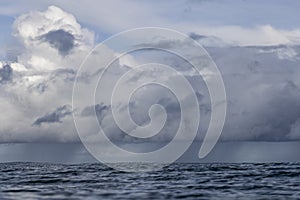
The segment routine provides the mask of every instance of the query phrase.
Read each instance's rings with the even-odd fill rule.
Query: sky
[[[284,143],[288,150],[281,155],[291,154],[290,160],[299,160],[294,148],[300,137],[300,82],[298,77],[300,60],[300,25],[299,1],[259,1],[235,0],[223,1],[219,0],[183,1],[102,1],[88,0],[83,3],[79,1],[15,1],[1,0],[0,5],[0,60],[0,105],[1,109],[0,142],[4,149],[10,148],[12,152],[18,152],[21,147],[14,147],[17,143],[28,144],[72,144],[82,149],[74,122],[73,116],[79,119],[86,138],[94,140],[93,131],[99,127],[89,124],[95,110],[98,121],[110,140],[118,142],[129,142],[137,144],[145,141],[126,135],[114,120],[114,108],[120,114],[120,119],[131,133],[137,128],[127,121],[128,117],[124,107],[112,105],[106,95],[111,93],[114,85],[124,72],[134,70],[135,66],[155,61],[171,66],[184,75],[195,92],[199,106],[201,119],[195,142],[202,141],[207,130],[213,107],[205,81],[207,77],[202,77],[194,72],[188,63],[172,54],[158,50],[134,52],[115,61],[100,82],[100,86],[96,90],[96,103],[81,97],[77,102],[78,107],[72,105],[72,93],[75,80],[79,80],[79,96],[84,97],[86,93],[92,89],[90,84],[98,82],[98,75],[104,71],[102,64],[105,60],[119,55],[119,47],[127,45],[121,42],[104,46],[105,53],[99,61],[100,50],[93,53],[88,63],[88,69],[78,72],[81,63],[92,49],[99,43],[122,31],[134,28],[147,27],[160,27],[172,29],[183,33],[203,46],[218,68],[223,79],[227,98],[227,110],[225,123],[219,142],[236,144],[238,148],[222,145],[216,147],[228,151],[228,159],[232,160],[229,154],[245,145],[243,152],[239,157],[243,160],[251,159],[252,142],[259,144],[267,142],[275,149],[274,144],[278,144],[281,150]],[[167,117],[165,124],[158,135],[150,138],[150,142],[160,144],[170,142],[179,126],[181,108],[173,93],[167,91],[163,88],[150,85],[137,90],[130,101],[130,114],[136,125],[154,124],[156,128]],[[129,92],[132,84],[146,81],[145,77],[151,77],[151,80],[179,80],[179,76],[171,74],[167,71],[154,70],[141,73],[128,79],[119,89],[124,95],[119,95],[118,104],[126,104],[125,94]],[[173,41],[171,37],[155,41],[158,47],[166,47],[174,50],[188,46],[186,41]],[[166,116],[158,110],[153,112],[154,122],[147,112],[153,104],[159,104],[166,108]],[[1,155],[0,160],[4,161],[18,159],[17,153],[11,153],[8,157]],[[180,102],[188,103],[191,97],[181,89],[182,98]],[[268,158],[274,151],[261,147],[261,154]],[[191,58],[197,58],[199,52],[186,50],[185,55]],[[132,145],[138,147],[134,151],[143,152],[155,147],[142,148],[138,145]],[[283,156],[273,156],[275,160],[283,160]],[[195,161],[194,157],[190,158],[190,150],[185,157]],[[220,152],[213,160],[222,158]],[[25,157],[29,160],[33,156],[29,153]],[[208,76],[210,72],[202,72]]]

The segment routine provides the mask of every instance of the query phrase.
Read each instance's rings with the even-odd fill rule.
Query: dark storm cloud
[[[51,31],[46,34],[42,36],[42,39],[47,42],[53,47],[57,49],[61,55],[67,55],[74,46],[75,36],[70,33],[64,30],[60,29],[59,30]]]
[[[12,80],[13,71],[10,65],[8,64],[4,65],[0,70],[0,83],[4,83],[8,82]]]
[[[215,61],[219,68],[222,74],[226,89],[228,106],[227,113],[227,117],[222,136],[222,140],[271,141],[284,141],[297,138],[300,139],[298,132],[296,137],[291,137],[291,131],[292,127],[296,126],[300,118],[300,95],[299,82],[296,74],[300,73],[298,57],[300,50],[298,46],[291,47],[279,46],[273,47],[239,47],[217,48],[207,48],[208,51]],[[288,54],[294,50],[296,54]],[[288,56],[283,57],[282,54]]]
[[[250,135],[250,140],[271,141],[284,140],[289,140],[289,134],[291,130],[292,125],[296,123],[300,118],[300,90],[292,81],[288,81],[280,86],[272,88],[266,94],[264,102],[257,107],[253,112],[244,112],[243,117],[248,123],[243,125],[244,130],[239,130],[246,135]]]
[[[38,118],[33,124],[34,125],[41,125],[43,123],[61,123],[63,118],[67,116],[72,114],[71,106],[69,105],[65,105],[58,108],[54,111],[43,116]]]
[[[231,46],[218,46],[206,47],[206,49],[212,57],[221,72],[225,85],[227,96],[227,117],[221,139],[227,141],[243,140],[246,141],[277,141],[300,140],[300,83],[297,74],[300,74],[299,62],[300,56],[300,46],[276,45],[278,46],[251,46],[247,47]],[[156,46],[163,47],[171,47],[175,48],[180,44],[176,42],[167,40],[156,43]],[[209,115],[211,111],[209,104],[200,104],[200,108],[205,114]],[[205,97],[197,95],[203,88],[197,87],[196,94],[199,101]],[[207,39],[199,36],[196,33],[190,36],[198,40]],[[197,85],[194,79],[190,78],[192,86]],[[198,56],[191,52],[190,56]]]

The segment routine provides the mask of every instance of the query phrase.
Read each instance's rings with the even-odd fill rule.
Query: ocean
[[[164,167],[161,171],[147,172],[123,172],[115,170],[99,163],[93,164],[62,164],[40,163],[14,162],[0,164],[0,199],[300,199],[300,163],[242,163],[238,164],[222,163],[207,164],[191,163],[177,163]]]

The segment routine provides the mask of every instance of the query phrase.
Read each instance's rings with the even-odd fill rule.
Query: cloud
[[[189,34],[190,38],[194,39],[202,45],[206,47],[220,47],[236,45],[237,44],[231,43],[229,43],[222,40],[222,39],[215,36],[211,36],[207,35],[208,36],[198,34],[193,32]]]
[[[108,113],[111,109],[111,106],[109,105],[104,105],[103,103],[99,103],[101,104],[98,104],[94,106],[88,106],[82,110],[81,115],[81,116],[85,117],[90,116],[94,116],[92,115],[96,114],[97,118],[99,121],[99,123],[102,123],[102,121],[104,118]]]
[[[275,51],[264,53],[261,51],[266,47],[242,47],[212,48],[208,49],[221,71],[227,89],[228,105],[228,111],[222,139],[226,140],[284,141],[291,140],[290,133],[294,125],[300,116],[299,107],[300,105],[298,100],[300,97],[299,88],[300,84],[295,74],[299,74],[299,45],[292,48],[298,54],[292,58],[287,57],[283,58],[275,52],[277,47],[267,47]],[[285,49],[289,52],[291,47],[280,46],[280,50]],[[300,134],[294,132],[294,137]]]
[[[213,26],[203,26],[195,28],[191,27],[189,29],[194,31],[189,35],[195,38],[202,44],[206,46],[217,46],[226,44],[228,46],[266,46],[289,45],[296,45],[300,44],[299,36],[296,36],[300,33],[300,29],[288,30],[282,29],[278,29],[268,24],[265,24],[252,27],[247,27],[227,25],[215,27]],[[201,36],[201,38],[198,37]]]
[[[81,89],[80,107],[72,109],[70,108],[73,84],[79,65],[88,53],[94,46],[94,33],[88,29],[82,28],[73,15],[55,6],[51,6],[43,11],[34,11],[20,15],[14,22],[13,31],[15,37],[19,39],[23,49],[18,55],[18,62],[14,62],[7,65],[2,64],[0,71],[1,82],[6,84],[0,84],[0,102],[1,114],[0,142],[65,141],[78,141],[73,119],[69,117],[72,113],[88,123],[96,110],[97,117],[110,139],[122,141],[144,142],[125,134],[119,129],[113,118],[111,110],[112,106],[110,100],[105,94],[110,94],[115,83],[122,74],[137,65],[155,61],[172,66],[184,74],[196,92],[200,104],[201,118],[198,140],[202,139],[207,128],[211,113],[209,95],[203,79],[192,70],[190,65],[179,58],[161,51],[141,52],[133,54],[113,63],[97,89],[102,89],[96,96],[100,98],[93,101],[84,96],[85,91],[95,89],[90,86],[97,83],[99,74],[103,69],[102,65],[106,59],[114,58],[120,52],[106,47],[105,54],[99,58],[96,51],[88,63],[91,67],[78,78]],[[223,76],[228,98],[228,115],[221,140],[266,140],[271,141],[298,140],[300,136],[299,130],[300,108],[300,84],[299,79],[300,49],[297,38],[298,30],[287,31],[268,25],[246,28],[238,26],[200,26],[194,30],[187,25],[186,29],[190,36],[206,46],[206,48],[217,64]],[[180,118],[180,108],[175,97],[164,88],[150,86],[142,88],[136,92],[130,102],[130,111],[132,119],[139,125],[147,125],[150,121],[149,112],[150,106],[157,103],[166,108],[168,118],[164,129],[156,136],[150,139],[156,142],[167,142],[172,139],[177,129]],[[146,78],[162,78],[166,80],[176,79],[176,75],[155,71],[135,76],[129,80],[128,84],[124,84],[121,91],[127,94],[129,84],[136,83]],[[166,40],[157,42],[157,47],[178,48],[186,48],[185,44],[179,41]],[[92,135],[99,126],[91,127],[86,122],[85,131],[86,136]],[[185,53],[191,58],[196,57],[198,53],[186,49]],[[118,107],[120,114],[125,117],[126,108]]]
[[[9,64],[5,64],[0,70],[0,83],[5,83],[12,80],[13,71],[10,65]]]
[[[289,3],[282,1],[276,1],[271,4],[267,2],[247,1],[240,0],[236,1],[231,0],[225,3],[221,1],[209,1],[203,2],[182,0],[175,3],[163,2],[158,3],[145,1],[140,2],[122,1],[118,0],[104,3],[93,0],[86,1],[84,6],[77,0],[71,2],[67,2],[55,0],[52,2],[45,1],[41,2],[34,0],[22,3],[17,3],[5,0],[0,7],[0,14],[13,16],[34,10],[41,9],[54,4],[75,15],[77,19],[85,24],[95,28],[99,32],[99,36],[101,40],[115,33],[131,28],[156,26],[170,28],[186,33],[194,32],[200,35],[217,37],[227,44],[246,45],[275,45],[292,43],[296,41],[299,45],[299,28],[297,20],[300,16],[298,11],[299,3],[293,1]],[[130,16],[128,13],[128,9],[123,8],[131,8]],[[168,12],[164,11],[167,6],[169,8]],[[120,5],[118,8],[114,5]],[[55,16],[50,14],[47,16]],[[65,16],[66,19],[70,17]],[[114,12],[109,11],[114,10]]]
[[[194,33],[190,33],[189,35],[192,39],[197,40],[203,39],[208,37],[207,36],[201,35]]]
[[[49,6],[44,12],[34,11],[21,15],[16,19],[13,25],[13,34],[20,42],[24,49],[18,57],[18,62],[30,69],[45,71],[46,70],[55,70],[61,68],[76,68],[89,50],[94,46],[94,33],[84,28],[78,23],[73,15],[68,13],[57,7],[53,6]]]
[[[291,125],[289,135],[288,133],[288,138],[292,140],[299,140],[300,138],[300,118],[299,118]]]
[[[74,16],[55,6],[51,6],[43,11],[34,11],[23,14],[16,18],[12,28],[14,36],[19,40],[19,50],[17,54],[17,59],[9,62],[9,66],[5,62],[1,62],[0,75],[1,82],[6,84],[0,84],[0,105],[2,113],[0,119],[3,122],[0,127],[0,142],[32,142],[36,141],[69,142],[78,141],[74,125],[73,119],[68,116],[72,113],[70,108],[72,93],[73,83],[79,64],[94,45],[94,33],[81,27]]]
[[[33,125],[41,125],[43,123],[59,123],[63,122],[61,120],[65,117],[72,114],[71,107],[70,105],[65,105],[56,109],[55,111],[48,113],[45,115],[36,119]]]
[[[48,42],[49,42],[50,45],[57,49],[61,55],[65,55],[69,53],[70,50],[74,47],[74,43],[75,37],[70,33],[61,29],[55,31],[51,31],[42,36],[41,38]]]

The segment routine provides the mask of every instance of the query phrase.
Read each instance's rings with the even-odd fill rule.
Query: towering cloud
[[[46,70],[52,70],[60,68],[77,68],[88,51],[93,45],[94,41],[94,34],[90,31],[81,27],[73,15],[65,12],[61,9],[51,5],[45,12],[34,11],[20,16],[15,20],[13,27],[14,28],[13,35],[23,44],[24,50],[18,58],[19,63],[23,64],[28,68],[45,71]]]
[[[75,141],[77,138],[72,118],[68,116],[72,113],[70,108],[73,82],[78,68],[85,56],[94,45],[94,33],[81,27],[74,16],[55,6],[51,6],[43,12],[35,11],[19,16],[13,24],[13,34],[20,42],[22,46],[17,58],[18,62],[11,62],[10,64],[2,63],[0,70],[0,106],[2,110],[0,132],[0,142],[55,140],[56,141]]]

